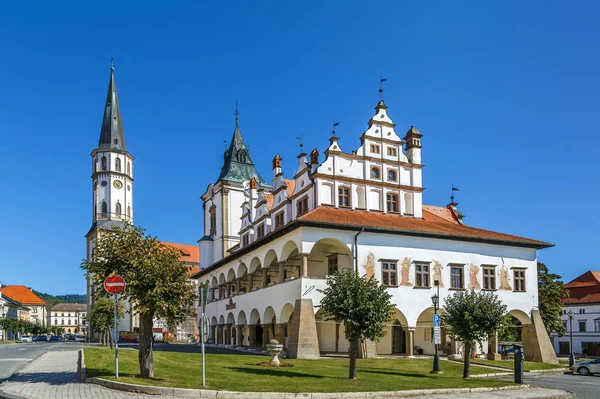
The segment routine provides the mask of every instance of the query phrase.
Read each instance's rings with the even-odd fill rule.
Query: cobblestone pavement
[[[77,382],[77,364],[78,352],[74,350],[49,351],[29,365],[14,377],[0,386],[0,399],[3,392],[18,397],[36,399],[78,399],[82,398],[107,399],[119,399],[162,398],[169,399],[174,397],[152,395],[136,394],[112,390],[97,385],[80,383]]]

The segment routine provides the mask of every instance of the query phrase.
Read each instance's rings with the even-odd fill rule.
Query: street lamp
[[[438,350],[438,344],[435,338],[435,325],[434,327],[434,332],[435,352],[432,373],[440,373],[440,360]],[[434,280],[434,284],[437,288],[437,292],[431,297],[434,308],[434,313],[436,316],[439,306],[439,280]],[[436,319],[435,315],[433,319]]]
[[[3,302],[1,302],[0,305],[0,311],[2,318],[3,322],[5,318],[4,308],[5,306]],[[1,327],[0,331],[2,334],[2,340],[5,341],[5,335],[4,324],[2,324],[2,329]]]
[[[573,347],[573,323],[572,325],[573,319],[574,314],[571,309],[568,313],[568,315],[570,323],[570,328],[569,326],[570,332],[570,350],[569,365],[570,367],[574,365],[575,361]]]

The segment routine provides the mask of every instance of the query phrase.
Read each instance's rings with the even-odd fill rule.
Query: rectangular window
[[[463,266],[452,266],[451,269],[451,288],[456,289],[463,289],[464,287],[463,272]]]
[[[416,274],[416,282],[415,286],[418,287],[428,287],[430,286],[429,277],[429,272],[430,266],[427,264],[416,264],[415,268]]]
[[[567,329],[567,321],[565,320],[563,320],[562,323],[565,329],[566,332]]]
[[[397,286],[397,261],[382,261],[382,281],[383,285],[390,286]]]
[[[328,269],[328,275],[332,275],[336,272],[338,271],[338,256],[339,255],[335,254],[327,257]]]
[[[249,238],[247,234],[245,234],[244,236],[243,234],[242,241],[242,246],[247,246],[249,242]]]
[[[569,342],[566,342],[563,341],[559,342],[559,354],[562,355],[567,355],[570,353]]]
[[[595,328],[596,332],[600,332],[600,319],[596,319],[598,320],[595,320]]]
[[[584,319],[583,321],[579,321],[579,332],[586,332],[586,322]]]
[[[350,192],[349,188],[345,187],[340,187],[338,190],[338,205],[341,207],[350,207]]]
[[[297,206],[297,216],[299,216],[307,212],[308,210],[308,196],[306,196],[301,199],[298,200],[296,204]]]
[[[397,156],[397,149],[393,147],[387,147],[387,155],[390,156]]]
[[[585,309],[579,309],[579,313],[582,314],[586,313],[585,312]]]
[[[514,273],[514,291],[522,292],[526,292],[525,277],[525,270],[523,269],[515,269],[513,273]]]
[[[209,235],[213,236],[216,235],[216,209],[213,205],[210,210],[209,212],[210,218],[210,231]]]
[[[390,193],[386,195],[387,211],[388,212],[397,213],[399,208],[398,203],[398,195]]]
[[[495,290],[496,288],[495,267],[496,266],[484,266],[482,267],[483,271],[483,289],[488,290]]]
[[[371,153],[378,154],[380,154],[380,147],[379,145],[371,144],[370,147]]]
[[[284,212],[281,212],[275,215],[275,228],[278,228],[284,225],[285,221],[284,220]]]
[[[266,225],[262,224],[261,225],[257,227],[257,238],[260,238],[264,236],[265,234],[265,226]]]

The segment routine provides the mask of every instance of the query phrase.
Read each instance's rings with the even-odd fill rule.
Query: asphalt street
[[[59,350],[69,348],[80,347],[78,343],[64,342],[66,343],[44,342],[34,342],[30,343],[20,343],[0,345],[0,383],[1,383],[17,372],[24,368],[29,362],[50,350]]]
[[[566,390],[575,394],[576,398],[591,399],[596,399],[600,397],[600,375],[588,376],[581,376],[577,374],[533,374],[525,373],[525,382],[533,386],[537,386],[549,388],[554,388]]]

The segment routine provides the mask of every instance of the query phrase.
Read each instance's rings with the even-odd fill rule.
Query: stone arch
[[[221,273],[219,276],[219,285],[224,284],[226,283],[226,279],[224,273]]]
[[[517,309],[513,309],[507,313],[511,315],[520,321],[522,325],[524,325],[531,324],[531,320],[528,314],[525,312],[521,310]]]
[[[299,253],[299,250],[297,245],[295,241],[291,240],[289,240],[283,247],[280,254],[279,259],[283,261],[283,260],[287,260],[288,258],[292,257],[298,253]]]
[[[217,324],[221,324],[221,325],[225,323],[225,320],[223,315],[220,315],[219,319],[219,323]]]
[[[235,318],[232,312],[229,312],[229,315],[228,313],[226,323],[229,324],[235,324]]]
[[[230,268],[227,274],[227,282],[231,282],[236,278],[236,274],[233,268]]]
[[[240,263],[238,267],[237,274],[238,278],[243,276],[248,273],[248,269],[245,263]]]
[[[262,267],[261,260],[257,257],[255,257],[251,260],[250,265],[249,272],[252,273],[253,273],[257,270],[258,270]]]
[[[339,270],[354,267],[352,255],[348,246],[338,239],[330,238],[324,238],[319,240],[315,243],[310,251],[308,258],[308,273],[309,277],[325,278],[329,274],[330,262],[337,262],[337,270]]]
[[[384,332],[384,336],[376,343],[377,353],[380,354],[394,354],[407,353],[407,334],[406,327],[408,327],[408,322],[406,317],[398,308],[394,308],[394,311],[391,316],[389,321],[385,323]]]
[[[216,316],[213,316],[211,320],[211,326],[216,326],[218,324],[218,320],[217,320]]]
[[[281,323],[287,323],[292,315],[294,310],[294,306],[292,304],[288,303],[283,306],[283,307],[280,313],[280,316],[278,322]]]
[[[216,276],[214,276],[211,281],[211,285],[210,285],[212,288],[216,288],[218,285],[218,281]]]
[[[249,324],[259,324],[260,322],[260,315],[257,309],[253,309],[251,312],[250,317]]]
[[[247,324],[247,320],[245,312],[243,310],[239,312],[237,320],[237,324],[240,325],[245,325]]]
[[[270,306],[268,306],[265,310],[263,319],[263,323],[271,323],[273,319],[274,317],[275,319],[275,314],[274,309]]]
[[[270,249],[265,256],[264,260],[263,267],[268,267],[278,262],[277,255],[274,249]]]

